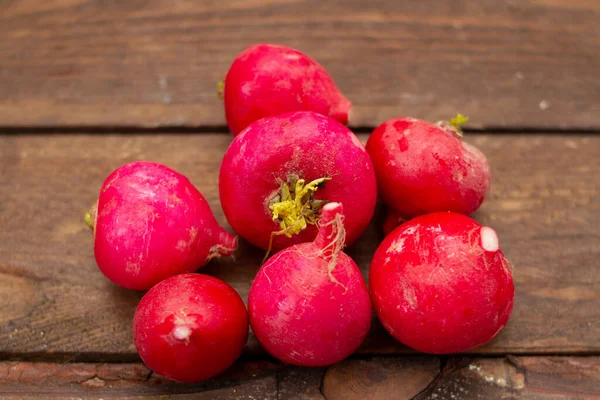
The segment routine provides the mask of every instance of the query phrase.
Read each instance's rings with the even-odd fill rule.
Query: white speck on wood
[[[550,108],[550,106],[551,106],[549,102],[545,100],[542,100],[539,104],[539,106],[540,110],[544,111]]]

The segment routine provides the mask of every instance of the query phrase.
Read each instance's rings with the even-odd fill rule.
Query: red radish
[[[300,111],[313,111],[330,117],[344,124],[348,124],[348,114],[352,104],[341,93],[328,73],[321,65],[306,55],[292,48],[270,44],[257,44],[246,49],[236,57],[227,74],[223,88],[226,119],[232,133],[236,135],[253,122],[264,117],[273,116],[287,112]]]
[[[367,143],[367,150],[372,159],[377,177],[378,188],[384,202],[401,216],[407,218],[438,211],[452,211],[469,215],[481,205],[490,187],[490,169],[487,159],[476,147],[461,141],[459,125],[468,120],[460,115],[456,119],[452,119],[450,124],[442,123],[436,125],[423,121],[410,118],[400,118],[388,120],[375,129]]]
[[[211,378],[229,368],[240,355],[246,343],[248,334],[248,317],[243,301],[234,289],[219,279],[201,274],[181,274],[162,281],[144,295],[135,312],[133,323],[133,334],[135,345],[140,356],[149,368],[169,379],[181,382],[196,382]]]
[[[384,327],[399,341],[417,350],[429,353],[442,354],[467,351],[488,342],[502,330],[508,321],[513,306],[514,286],[510,266],[498,246],[498,239],[493,228],[482,226],[467,216],[456,213],[434,213],[418,217],[403,224],[386,237],[376,251],[370,268],[370,282],[371,296],[375,310]]]
[[[358,267],[351,258],[341,251],[344,244],[344,229],[341,203],[329,203],[323,207],[319,233],[314,242],[298,244],[287,248],[276,254],[261,267],[251,287],[248,301],[251,327],[258,340],[269,353],[282,361],[301,366],[323,366],[335,363],[347,357],[358,348],[368,333],[371,320],[371,308],[368,291]]]
[[[385,236],[392,232],[395,228],[405,222],[407,220],[398,215],[394,210],[388,209],[382,228]]]
[[[102,186],[96,207],[86,215],[86,221],[94,231],[94,251],[97,263],[103,273],[114,282],[129,289],[146,290],[162,280],[171,276],[196,270],[213,258],[232,254],[237,245],[237,237],[219,226],[206,200],[187,178],[166,166],[150,162],[134,162],[122,166],[109,175]]]
[[[376,200],[376,180],[369,156],[358,138],[347,128],[334,120],[312,112],[296,112],[262,119],[253,123],[241,134],[234,139],[227,151],[222,162],[219,179],[220,200],[227,219],[238,234],[256,246],[267,250],[272,239],[273,249],[278,250],[293,244],[311,241],[315,238],[317,231],[315,224],[318,219],[320,207],[327,201],[342,202],[346,211],[347,244],[354,242],[366,228],[373,214]]]

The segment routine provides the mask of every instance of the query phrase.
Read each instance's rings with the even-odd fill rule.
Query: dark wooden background
[[[160,398],[166,394],[175,399],[495,399],[600,399],[600,5],[600,0],[369,1],[233,0],[210,1],[0,0],[0,325],[0,399],[81,398]],[[220,222],[226,224],[218,199],[217,177],[220,160],[231,139],[224,123],[223,107],[214,89],[237,53],[256,41],[291,45],[313,56],[328,69],[346,96],[354,103],[350,125],[365,141],[370,130],[389,117],[408,115],[435,121],[461,112],[471,117],[465,138],[486,153],[493,169],[492,193],[474,218],[497,229],[505,255],[515,264],[516,306],[507,328],[489,344],[466,354],[440,357],[417,354],[393,340],[377,322],[356,356],[330,368],[311,369],[283,366],[264,352],[252,335],[241,361],[219,378],[196,385],[176,385],[153,374],[140,363],[131,338],[131,318],[142,293],[121,289],[104,278],[94,263],[91,235],[83,222],[83,213],[94,202],[103,179],[122,163],[142,159],[164,163],[187,175],[208,199]],[[215,262],[200,270],[230,282],[245,299],[263,253],[242,242],[237,259]],[[348,250],[366,275],[371,256],[382,236],[380,209],[365,236]]]

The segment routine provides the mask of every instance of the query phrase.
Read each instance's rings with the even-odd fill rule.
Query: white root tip
[[[341,204],[339,203],[333,202],[325,204],[322,208],[322,212],[326,211],[328,212],[335,211],[333,210],[338,211],[338,208],[341,212]]]
[[[482,227],[480,232],[481,234],[481,245],[483,249],[487,251],[494,252],[498,250],[499,246],[498,238],[496,232],[492,228],[484,226]]]
[[[185,326],[176,326],[173,330],[173,336],[177,339],[182,341],[187,340],[188,340],[191,334],[191,330],[189,327]]]

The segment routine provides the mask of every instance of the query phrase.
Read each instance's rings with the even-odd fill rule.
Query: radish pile
[[[345,126],[351,106],[323,67],[302,52],[283,46],[259,43],[238,54],[219,89],[223,95],[226,119],[234,138],[223,158],[219,174],[219,196],[226,219],[237,235],[266,252],[265,260],[250,287],[247,310],[238,292],[218,278],[192,273],[215,258],[233,255],[239,239],[218,224],[205,198],[184,175],[158,163],[142,161],[125,164],[106,177],[97,201],[85,218],[93,233],[95,258],[102,273],[117,285],[136,290],[148,290],[139,303],[133,321],[133,340],[142,360],[157,373],[178,382],[197,382],[213,377],[230,367],[244,350],[250,328],[265,350],[280,361],[302,366],[325,366],[341,361],[359,348],[371,327],[372,307],[385,329],[400,342],[419,351],[436,354],[464,352],[491,341],[506,326],[513,307],[514,289],[511,266],[502,253],[496,231],[467,217],[480,207],[490,188],[491,174],[487,158],[475,147],[462,141],[461,125],[468,121],[461,114],[447,122],[432,123],[407,117],[390,119],[375,129],[365,145]],[[372,219],[378,195],[389,212],[382,227],[386,236],[374,254],[369,271],[369,289],[353,259],[342,251],[344,247],[357,241]]]

